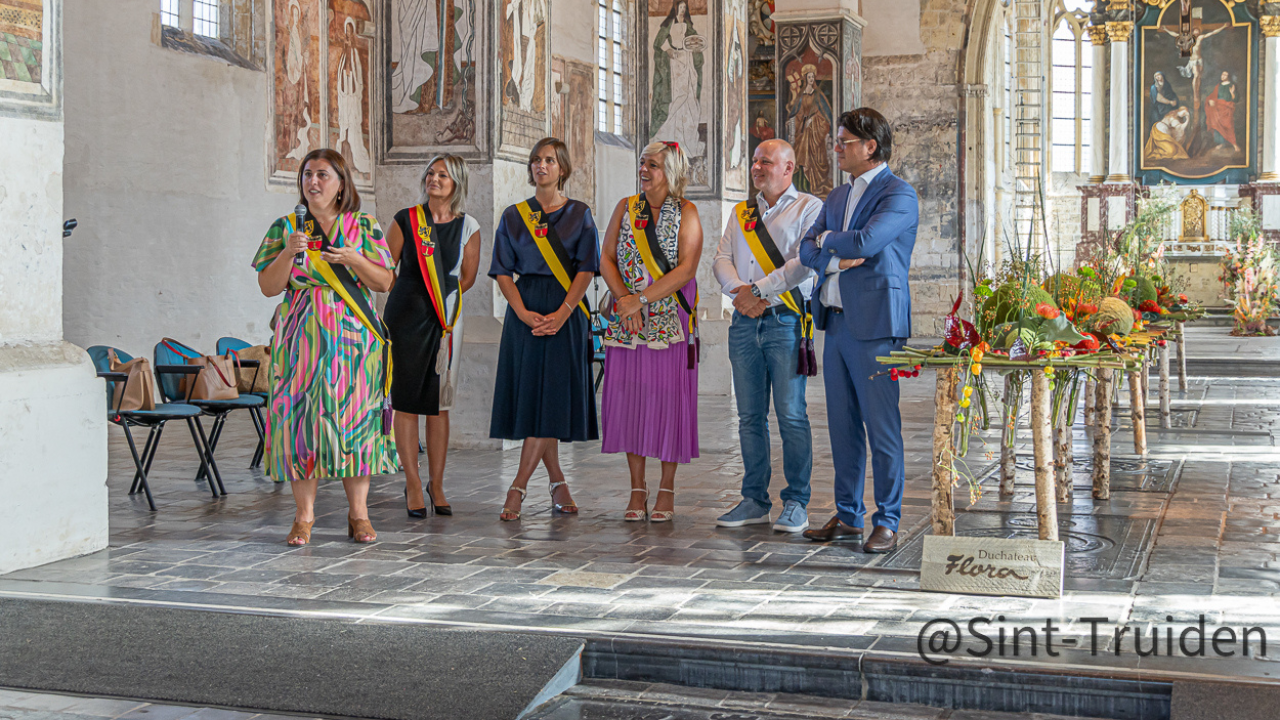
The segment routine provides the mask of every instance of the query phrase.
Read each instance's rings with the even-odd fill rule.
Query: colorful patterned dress
[[[628,332],[616,315],[603,332],[606,351],[601,408],[603,453],[627,453],[660,459],[664,462],[687,463],[699,456],[697,408],[698,367],[689,368],[686,341],[689,318],[673,295],[652,302],[642,310],[643,328],[639,336]],[[624,214],[617,243],[617,266],[629,291],[638,294],[653,283],[637,245],[629,214]],[[668,197],[658,212],[655,227],[657,242],[668,259],[676,259],[682,207],[674,197]],[[693,279],[681,291],[694,311],[698,287]]]
[[[293,265],[273,338],[271,358],[273,379],[267,420],[266,465],[268,474],[277,480],[328,479],[392,473],[400,469],[393,436],[382,434],[383,376],[382,346],[306,258],[301,266]],[[388,246],[375,218],[358,212],[353,223],[344,215],[336,225],[333,246],[348,244],[348,234],[357,235],[362,254],[378,266],[393,268]],[[285,248],[285,238],[292,230],[288,216],[273,222],[252,264],[258,272],[266,268]],[[372,307],[372,293],[357,281]]]

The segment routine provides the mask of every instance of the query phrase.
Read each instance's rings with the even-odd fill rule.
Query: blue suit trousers
[[[863,498],[868,443],[870,447],[877,510],[871,523],[898,532],[905,479],[905,463],[898,384],[886,375],[870,378],[885,368],[874,359],[904,347],[906,338],[858,340],[848,330],[845,313],[832,311],[829,316],[826,330],[823,366],[830,437],[835,472],[834,489],[838,518],[847,525],[860,528],[864,526],[865,507]]]

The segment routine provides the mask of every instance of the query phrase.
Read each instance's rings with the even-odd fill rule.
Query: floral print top
[[[640,312],[646,320],[640,335],[632,334],[622,326],[620,318],[615,316],[605,328],[603,340],[606,345],[629,347],[646,344],[653,349],[664,349],[670,344],[685,340],[685,333],[677,299],[673,295],[650,303]],[[617,266],[628,289],[637,294],[653,284],[637,245],[631,213],[624,214],[617,243]],[[654,230],[660,246],[667,259],[678,258],[678,239],[681,217],[681,204],[676,198],[668,196],[659,210]]]

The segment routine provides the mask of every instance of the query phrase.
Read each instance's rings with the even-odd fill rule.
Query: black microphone
[[[307,211],[307,206],[303,204],[298,204],[294,211],[297,218],[297,224],[295,228],[295,232],[305,232],[303,228],[305,226]],[[295,265],[300,266],[303,264],[303,253],[299,253],[295,255],[294,261]]]

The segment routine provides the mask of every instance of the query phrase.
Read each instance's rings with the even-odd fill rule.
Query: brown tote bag
[[[236,362],[232,356],[194,356],[182,350],[183,345],[177,341],[167,338],[161,341],[168,349],[184,357],[187,365],[201,366],[202,370],[192,380],[185,376],[179,387],[185,399],[209,401],[238,399],[239,395],[237,388]],[[194,386],[187,395],[187,381],[194,382]]]
[[[113,392],[113,412],[124,411],[147,411],[155,409],[155,378],[149,360],[143,357],[135,358],[127,362],[121,362],[113,349],[108,351],[109,368],[110,372],[125,373],[128,377],[126,381],[115,381]]]
[[[232,353],[238,361],[255,360],[259,362],[259,367],[245,367],[237,365],[238,378],[237,389],[241,394],[256,393],[268,393],[270,389],[270,381],[271,359],[269,346],[263,345],[254,345]]]

